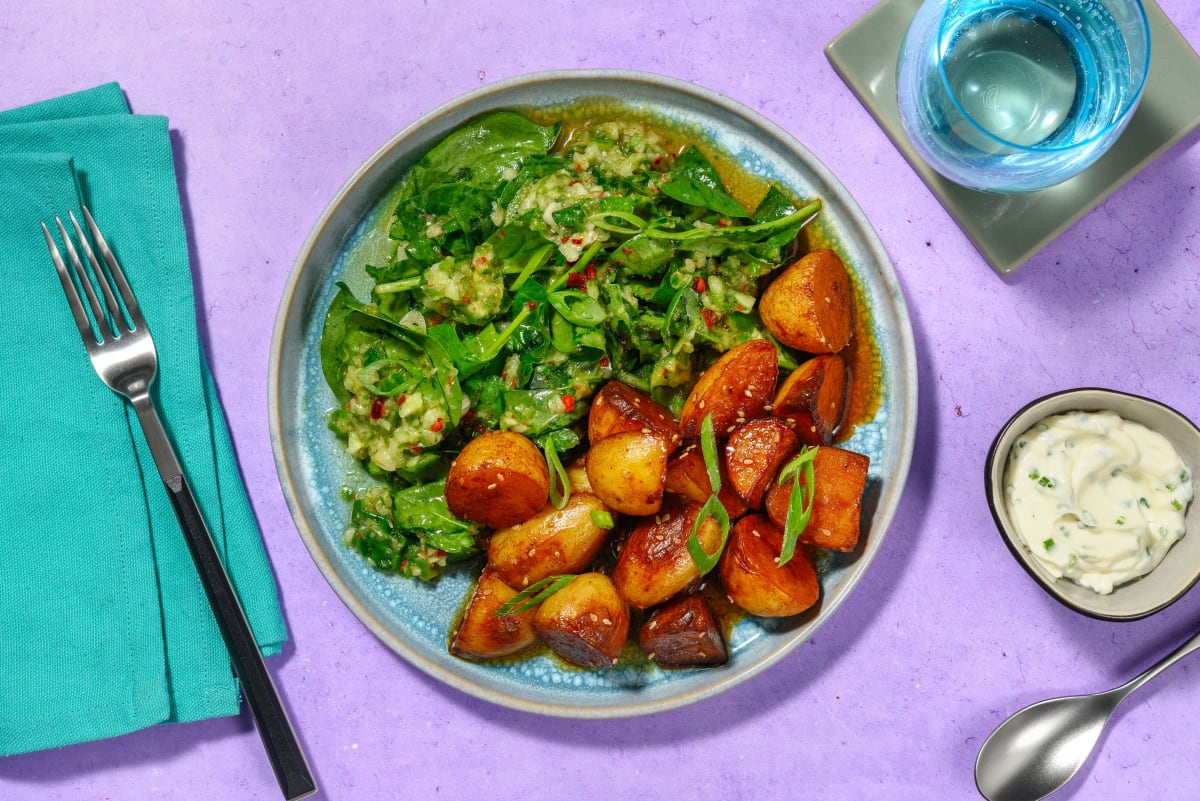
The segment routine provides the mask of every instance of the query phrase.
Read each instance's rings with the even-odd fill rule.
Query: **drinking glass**
[[[898,102],[902,124],[919,155],[933,168],[952,181],[977,190],[1007,193],[1035,191],[1058,184],[1081,172],[1103,154],[1124,130],[1142,94],[1150,62],[1150,37],[1145,13],[1140,0],[925,0],[911,25],[900,53],[897,76]]]

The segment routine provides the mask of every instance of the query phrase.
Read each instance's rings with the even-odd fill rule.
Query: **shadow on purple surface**
[[[1027,286],[1044,289],[1046,281],[1065,277],[1068,272],[1076,274],[1085,290],[1099,279],[1112,278],[1108,271],[1094,269],[1100,264],[1092,247],[1079,248],[1079,234],[1084,232],[1086,240],[1103,239],[1085,235],[1091,228],[1104,228],[1107,217],[1130,226],[1131,246],[1127,249],[1114,249],[1109,267],[1114,268],[1130,264],[1150,268],[1160,261],[1163,253],[1173,252],[1170,243],[1153,237],[1154,226],[1139,224],[1139,216],[1163,214],[1163,219],[1175,219],[1175,230],[1185,234],[1191,218],[1178,214],[1171,201],[1194,195],[1198,177],[1188,169],[1180,169],[1179,163],[1189,149],[1200,143],[1200,129],[1196,129],[1182,139],[1065,232],[1036,255],[1021,269],[997,278],[1010,287]],[[1061,303],[1073,300],[1077,305],[1090,304],[1092,296],[1085,292],[1057,293],[1057,285],[1049,296],[1040,290],[1037,295]]]
[[[238,716],[200,721],[178,725],[166,724],[152,727],[113,738],[0,758],[0,777],[30,783],[60,783],[100,771],[123,767],[168,763],[203,745],[231,737],[254,735],[254,726],[248,712],[244,708]],[[256,737],[254,742],[249,744],[259,748]],[[264,758],[264,770],[269,771]]]

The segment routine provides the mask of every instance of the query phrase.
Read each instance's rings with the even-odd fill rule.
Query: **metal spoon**
[[[985,741],[978,755],[975,768],[976,784],[981,794],[990,801],[1037,801],[1056,791],[1072,779],[1087,760],[1116,708],[1128,695],[1184,657],[1200,648],[1199,632],[1158,663],[1127,683],[1106,692],[1050,699],[1024,708],[1000,724]]]

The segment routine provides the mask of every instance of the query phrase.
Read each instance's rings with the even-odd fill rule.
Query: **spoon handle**
[[[1186,656],[1200,648],[1200,632],[1198,632],[1166,656],[1139,675],[1135,677],[1125,684],[1114,690],[1114,694],[1118,694],[1120,700],[1149,681]]]

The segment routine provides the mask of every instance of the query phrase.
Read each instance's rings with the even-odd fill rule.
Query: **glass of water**
[[[1108,149],[1125,128],[1142,94],[1150,62],[1150,38],[1145,12],[1139,0],[926,0],[913,20],[901,51],[897,74],[898,102],[902,123],[915,148],[928,164],[950,180],[977,190],[1008,193],[1035,191],[1063,182],[1088,167]]]

